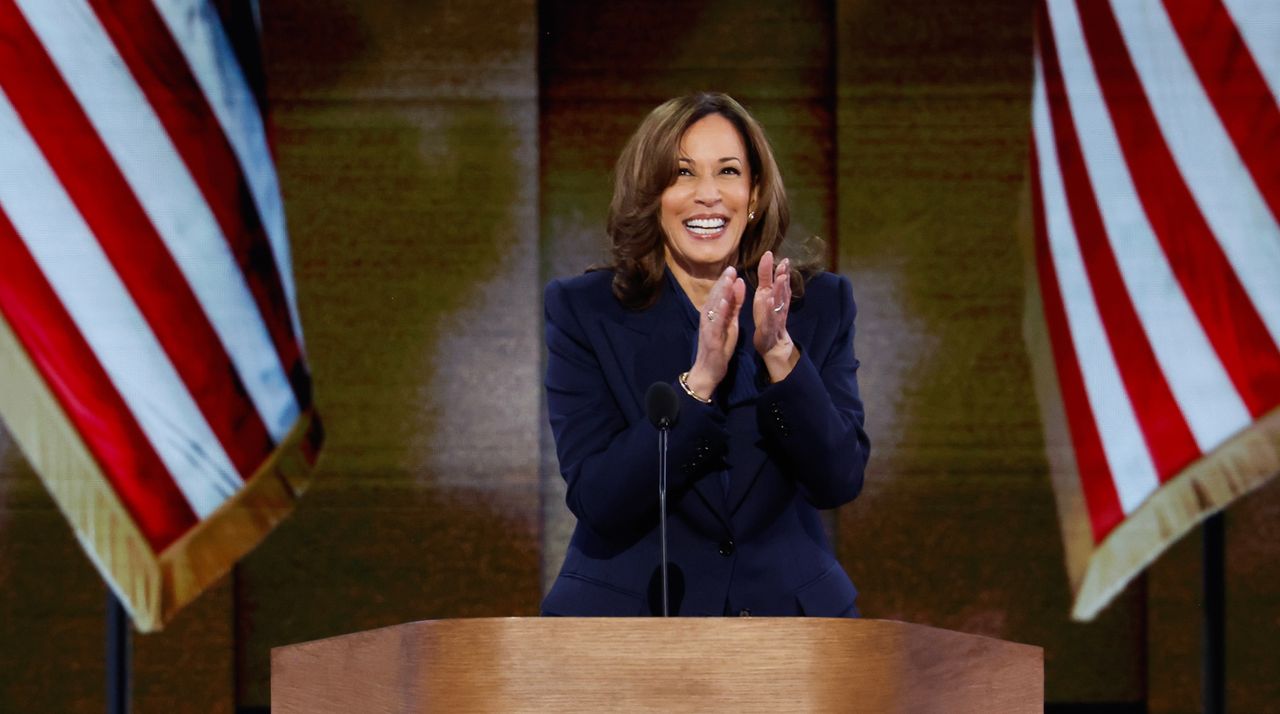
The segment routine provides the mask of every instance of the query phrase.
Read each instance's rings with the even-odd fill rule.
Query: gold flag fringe
[[[166,623],[180,609],[228,572],[235,563],[254,548],[276,525],[292,512],[294,503],[309,484],[312,467],[303,456],[303,444],[314,424],[314,413],[304,412],[284,440],[239,492],[163,552],[158,559],[161,601],[160,620]]]
[[[1280,473],[1280,411],[1278,407],[1188,467],[1162,486],[1108,535],[1090,556],[1082,581],[1077,589],[1072,618],[1078,620],[1091,620],[1126,585],[1171,545],[1204,519],[1225,508],[1238,498],[1264,485]]]
[[[130,614],[139,632],[158,632],[182,608],[229,571],[236,562],[259,544],[269,531],[292,511],[295,501],[309,483],[313,464],[305,457],[318,424],[312,412],[303,413],[284,440],[237,494],[160,554],[155,554],[111,487],[105,475],[2,315],[0,319],[0,416],[71,525],[84,550]]]

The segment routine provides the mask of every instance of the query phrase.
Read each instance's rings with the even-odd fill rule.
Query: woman
[[[661,615],[657,432],[643,414],[644,391],[656,380],[673,384],[681,400],[679,417],[669,436],[668,527],[671,614],[856,616],[856,591],[833,554],[817,512],[851,501],[860,492],[868,450],[852,345],[855,308],[848,280],[836,275],[792,270],[787,259],[774,261],[789,221],[786,194],[762,127],[727,95],[703,93],[667,101],[645,119],[620,156],[607,226],[613,245],[609,268],[550,283],[546,290],[547,400],[568,502],[578,521],[561,571],[543,605],[544,615]]]

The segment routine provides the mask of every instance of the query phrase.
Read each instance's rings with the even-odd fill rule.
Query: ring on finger
[[[709,309],[706,311],[706,315],[708,322],[714,322],[716,318],[716,313],[714,309]]]
[[[785,303],[780,302],[771,309],[775,313],[779,313],[785,308]]]

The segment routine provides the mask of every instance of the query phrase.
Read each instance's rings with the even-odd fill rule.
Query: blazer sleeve
[[[605,539],[629,538],[651,529],[657,521],[658,430],[643,417],[629,424],[617,402],[589,338],[589,328],[584,325],[570,292],[560,280],[551,282],[545,292],[545,324],[548,353],[546,380],[548,412],[562,474],[567,484],[566,503],[580,522]],[[668,499],[675,500],[697,478],[718,466],[728,443],[724,416],[715,408],[688,397],[673,378],[672,383],[681,400],[680,415],[668,438]]]
[[[861,491],[870,445],[864,427],[864,413],[856,378],[858,363],[853,350],[855,306],[849,281],[840,275],[835,296],[838,306],[835,337],[825,355],[801,353],[799,362],[785,379],[762,390],[757,412],[758,424],[761,434],[783,454],[807,499],[817,508],[834,508],[853,500]]]

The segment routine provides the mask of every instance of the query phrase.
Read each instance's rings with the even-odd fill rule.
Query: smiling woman
[[[745,159],[746,149],[738,132],[724,115],[711,114],[695,122],[685,133],[680,143],[677,178],[662,194],[660,222],[665,238],[665,260],[691,299],[705,298],[710,285],[736,256],[746,222],[754,218],[755,195],[750,168]]]
[[[852,344],[855,309],[850,284],[840,276],[792,268],[788,259],[774,260],[790,219],[785,191],[764,131],[742,106],[726,95],[705,93],[670,100],[650,113],[620,155],[608,225],[613,245],[611,265],[579,277],[551,282],[546,291],[548,409],[570,509],[578,520],[562,569],[543,605],[544,614],[621,616],[661,613],[656,431],[642,413],[643,395],[653,381],[667,382],[680,392],[679,418],[669,434],[670,567],[673,614],[856,616],[856,590],[834,556],[817,511],[850,502],[860,492],[868,451]]]
[[[764,130],[737,101],[724,94],[700,93],[670,100],[651,111],[623,150],[616,167],[614,193],[609,212],[608,231],[613,243],[610,267],[614,272],[613,290],[618,299],[631,308],[648,307],[656,298],[669,255],[665,249],[679,232],[668,220],[668,213],[682,210],[676,203],[684,196],[687,204],[696,205],[697,195],[689,195],[712,178],[724,201],[724,193],[748,189],[751,196],[723,266],[756,266],[766,251],[778,252],[791,219],[783,182]],[[804,283],[798,274],[791,285],[799,298]],[[701,212],[714,216],[723,215],[731,205]],[[692,208],[686,218],[694,218],[700,211]],[[682,222],[673,215],[674,224]]]

